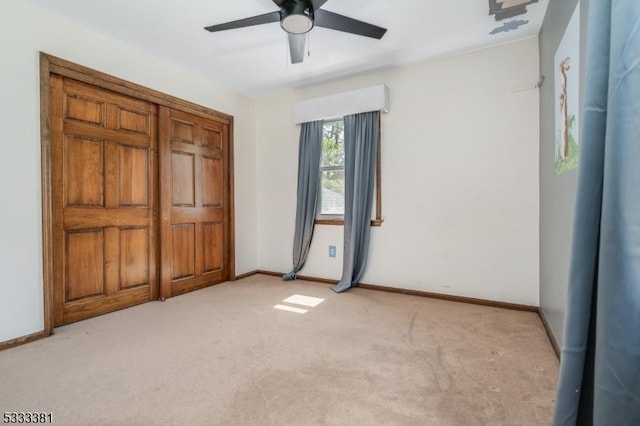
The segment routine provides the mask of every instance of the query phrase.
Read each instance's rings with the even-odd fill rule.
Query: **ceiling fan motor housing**
[[[281,10],[281,27],[287,32],[291,34],[304,34],[310,31],[314,26],[314,13],[312,4],[310,2],[303,0],[295,0],[291,1],[287,1],[283,6]]]

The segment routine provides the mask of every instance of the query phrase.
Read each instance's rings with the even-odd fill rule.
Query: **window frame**
[[[375,218],[371,220],[370,225],[372,227],[380,227],[384,221],[382,218],[381,175],[381,120],[382,114],[380,114],[380,118],[378,121],[378,133],[377,148],[376,163],[375,178],[376,182],[375,207]],[[324,215],[319,212],[316,214],[315,225],[344,226],[344,215]],[[344,120],[344,117],[327,120],[324,123],[330,123],[335,121]],[[322,185],[320,182],[318,197],[321,197]],[[321,179],[322,166],[321,165],[319,177]],[[321,204],[321,198],[319,198],[318,203]]]

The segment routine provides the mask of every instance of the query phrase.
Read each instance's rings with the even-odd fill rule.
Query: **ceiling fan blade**
[[[282,8],[285,1],[286,0],[273,0],[273,1],[278,7]]]
[[[316,11],[322,7],[328,0],[311,0],[311,3],[312,1],[314,11]],[[275,1],[277,0],[273,0]]]
[[[315,12],[315,26],[322,27],[372,38],[381,39],[387,31],[387,29],[348,17],[321,9]]]
[[[265,24],[280,21],[280,12],[274,12],[265,14],[243,19],[221,24],[205,27],[205,29],[211,32],[221,31],[245,27]]]
[[[288,34],[289,45],[290,49],[291,63],[294,64],[303,62],[304,56],[305,47],[305,43],[306,39],[304,34],[299,35],[293,34]]]

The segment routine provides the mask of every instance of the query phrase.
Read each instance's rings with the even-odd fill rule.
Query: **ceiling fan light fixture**
[[[304,34],[310,31],[314,26],[313,8],[301,2],[297,2],[293,3],[289,3],[282,8],[281,15],[281,21],[280,21],[282,29],[288,33],[297,35]]]

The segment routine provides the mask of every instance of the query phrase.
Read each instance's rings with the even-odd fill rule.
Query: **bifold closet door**
[[[230,225],[228,179],[229,159],[229,124],[160,106],[159,117],[161,212],[161,297],[166,298],[224,281],[229,280],[228,255],[229,229]]]
[[[53,74],[50,81],[50,98],[52,218],[54,326],[58,326],[155,299],[158,295],[156,220],[157,202],[157,107],[153,104],[104,90]]]

